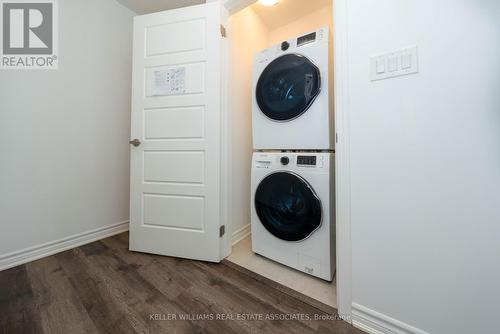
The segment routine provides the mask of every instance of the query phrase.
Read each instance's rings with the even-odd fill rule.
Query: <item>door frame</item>
[[[334,45],[332,45],[334,54],[334,99],[335,111],[336,145],[335,188],[336,196],[336,231],[337,265],[336,281],[337,295],[337,309],[339,314],[345,321],[352,323],[351,317],[352,295],[352,254],[351,231],[351,212],[350,201],[351,197],[350,176],[350,126],[349,103],[348,60],[348,14],[347,0],[332,0],[334,28]],[[206,2],[220,1],[226,13],[226,19],[231,15],[258,1],[256,0],[209,0]],[[231,238],[225,237],[222,254],[229,254],[231,247]],[[226,154],[224,163],[227,173],[231,171],[230,155]],[[227,67],[223,74],[224,79],[228,77]],[[226,48],[225,56],[229,59],[228,51]],[[227,198],[229,208],[231,199]],[[232,227],[228,226],[229,234]],[[226,117],[232,117],[227,112]],[[227,224],[231,223],[226,219]]]

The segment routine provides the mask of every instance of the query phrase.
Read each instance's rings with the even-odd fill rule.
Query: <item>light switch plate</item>
[[[371,57],[371,64],[370,68],[371,74],[371,81],[374,81],[402,76],[411,74],[418,73],[418,57],[417,46],[413,46],[404,48],[391,52]],[[381,71],[381,67],[380,64],[386,64],[384,71]]]

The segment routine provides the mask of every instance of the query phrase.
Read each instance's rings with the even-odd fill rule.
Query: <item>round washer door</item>
[[[322,218],[322,209],[320,200],[311,187],[304,179],[297,175],[289,172],[276,172],[263,179],[257,188],[254,199],[255,203],[255,208],[260,221],[269,232],[278,238],[289,241],[297,241],[305,239],[315,230],[320,226]]]
[[[260,109],[268,118],[278,121],[288,121],[297,118],[306,111],[312,104],[320,91],[321,83],[320,69],[304,56],[296,54],[286,54],[275,59],[266,67],[260,76],[256,88],[256,100]]]

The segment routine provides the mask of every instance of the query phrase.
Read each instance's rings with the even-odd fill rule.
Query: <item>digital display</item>
[[[298,156],[297,159],[297,165],[310,166],[315,166],[316,164],[316,156]]]
[[[316,39],[316,32],[315,32],[299,37],[297,40],[297,46],[299,47],[305,44],[307,44],[315,41]]]

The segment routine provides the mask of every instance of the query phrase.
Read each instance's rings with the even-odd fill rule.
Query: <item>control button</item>
[[[388,66],[389,72],[396,72],[394,71],[398,70],[398,60],[397,56],[390,56],[388,62]]]
[[[281,46],[281,50],[284,51],[285,51],[289,48],[290,44],[288,42],[284,41],[285,42],[282,42]]]
[[[281,156],[280,162],[284,165],[288,165],[289,163],[289,158],[285,156],[283,156],[282,158]]]
[[[381,74],[385,73],[386,69],[386,63],[385,59],[380,59],[376,61],[376,74]]]
[[[410,69],[412,66],[412,55],[408,53],[407,54],[403,54],[401,57],[401,65],[402,69],[407,70],[405,69]]]

